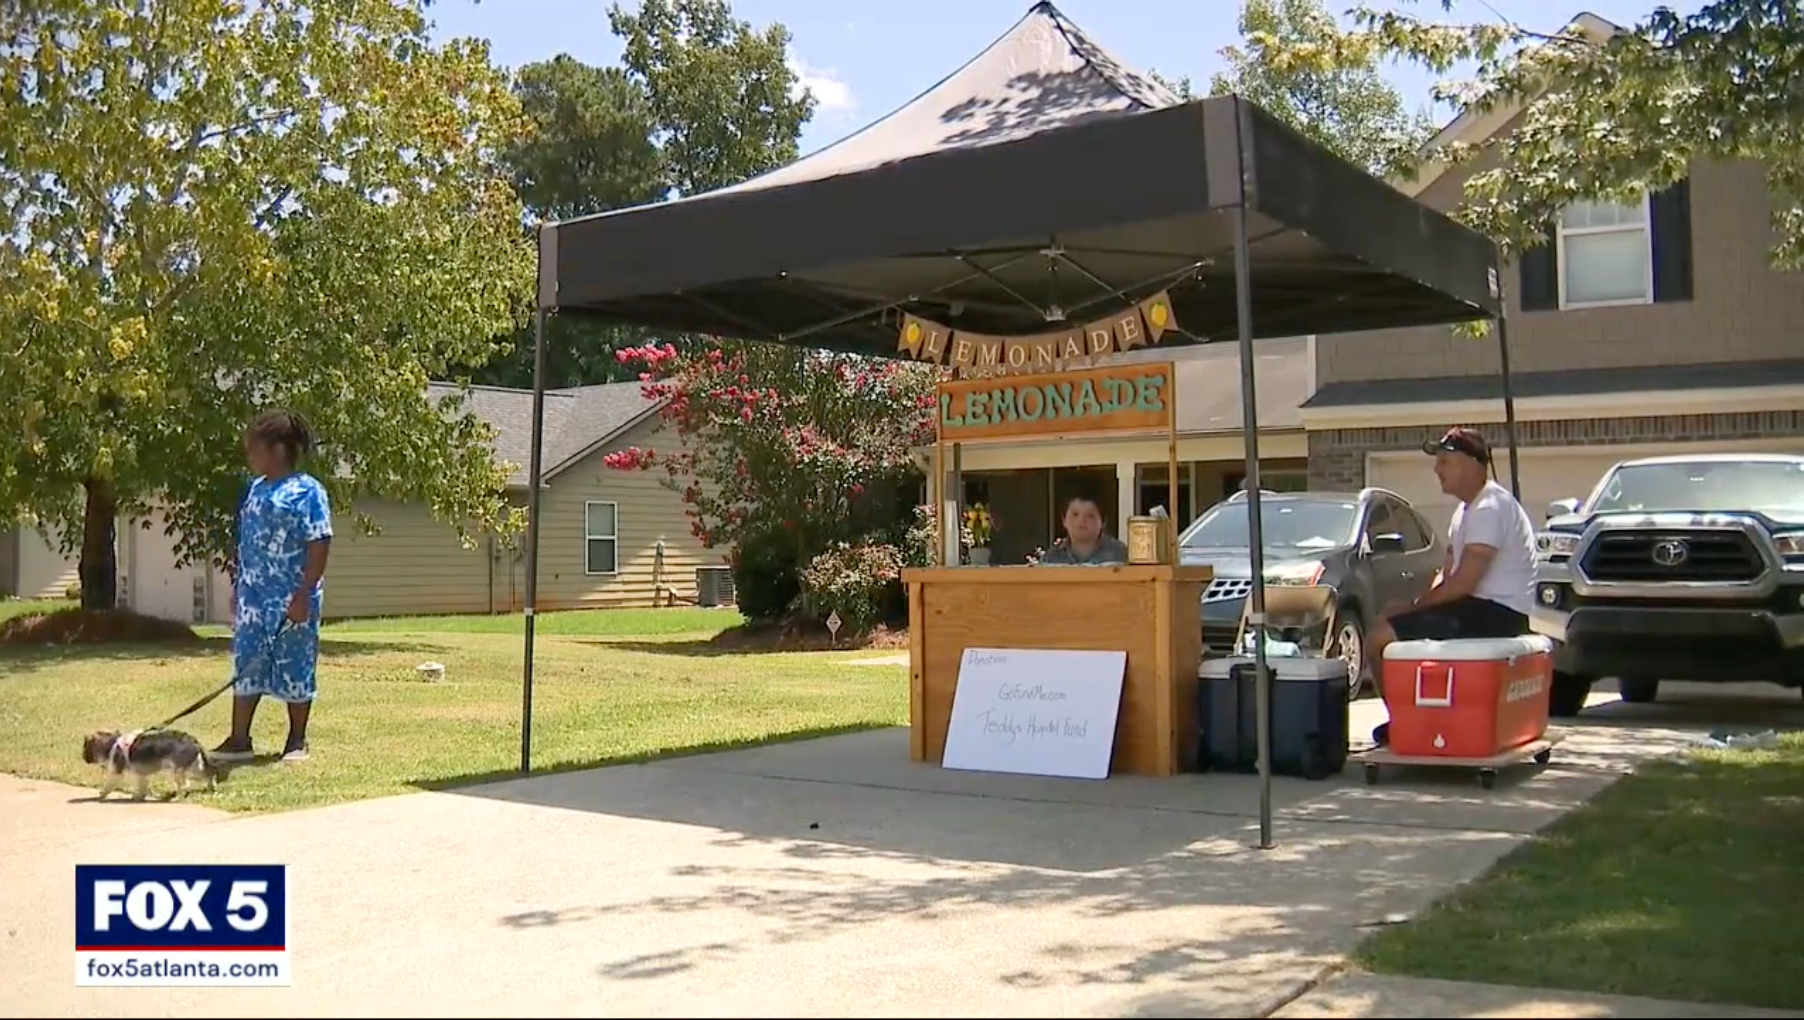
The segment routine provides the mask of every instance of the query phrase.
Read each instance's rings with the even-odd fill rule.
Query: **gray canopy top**
[[[996,336],[1040,333],[1110,313],[1160,290],[1168,290],[1178,322],[1190,339],[1228,339],[1235,334],[1232,242],[1236,209],[1247,208],[1254,331],[1259,338],[1489,319],[1499,312],[1494,245],[1308,140],[1246,100],[1229,96],[1184,102],[1157,81],[1125,67],[1048,3],[1039,3],[985,51],[905,106],[834,145],[742,184],[691,197],[549,224],[541,230],[539,304],[544,310],[654,328],[892,356],[901,312]]]

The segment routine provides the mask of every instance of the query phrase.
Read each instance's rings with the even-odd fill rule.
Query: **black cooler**
[[[1271,687],[1271,766],[1273,774],[1317,780],[1341,773],[1349,754],[1349,673],[1344,661],[1328,658],[1274,657],[1266,661],[1274,676]],[[1250,656],[1205,660],[1200,673],[1198,693],[1197,771],[1257,772],[1257,712],[1254,661]]]

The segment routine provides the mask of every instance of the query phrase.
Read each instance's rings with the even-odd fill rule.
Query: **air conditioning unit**
[[[697,605],[704,607],[716,607],[736,604],[736,597],[731,568],[726,566],[696,567]]]

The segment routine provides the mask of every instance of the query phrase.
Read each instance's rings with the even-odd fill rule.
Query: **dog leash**
[[[239,678],[235,671],[233,676],[221,686],[207,694],[181,711],[158,724],[139,732],[142,733],[165,729],[205,707],[234,686]],[[295,626],[285,616],[261,655],[265,657],[272,653],[277,642]]]

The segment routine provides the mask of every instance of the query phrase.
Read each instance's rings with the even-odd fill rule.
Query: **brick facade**
[[[1522,373],[1775,360],[1799,357],[1804,329],[1804,290],[1796,274],[1771,267],[1773,201],[1761,165],[1746,161],[1728,164],[1708,163],[1695,166],[1690,182],[1693,297],[1677,302],[1557,311],[1523,311],[1519,304],[1521,284],[1514,266],[1504,266],[1513,372]],[[1444,326],[1319,335],[1317,342],[1317,384],[1453,376],[1494,376],[1500,371],[1496,342],[1474,341]],[[1419,198],[1424,204],[1443,210],[1457,205],[1468,170],[1464,168],[1437,181]]]
[[[1766,411],[1692,415],[1677,415],[1517,422],[1517,438],[1521,447],[1596,446],[1678,441],[1739,440],[1804,436],[1804,411]],[[1331,490],[1359,489],[1365,485],[1366,453],[1417,449],[1440,434],[1446,426],[1331,429],[1308,433],[1308,472],[1310,489]],[[1468,425],[1482,430],[1498,448],[1500,462],[1503,455],[1504,431],[1500,414],[1495,421],[1450,423]]]

